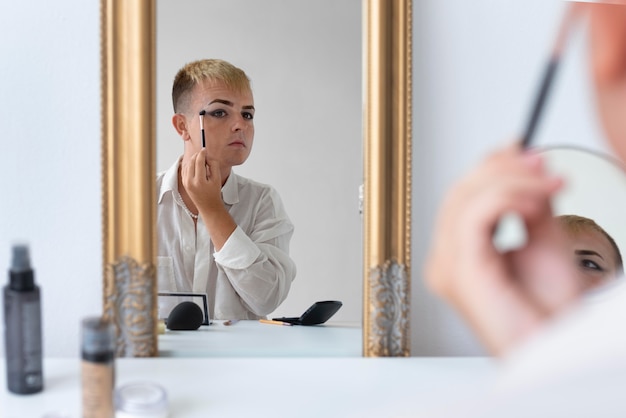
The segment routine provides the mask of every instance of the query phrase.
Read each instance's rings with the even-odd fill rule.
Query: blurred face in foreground
[[[618,154],[622,161],[626,161],[626,97],[626,2],[613,2],[616,4],[604,4],[598,3],[588,4],[591,22],[591,67],[595,84],[596,100],[602,125],[613,148]]]

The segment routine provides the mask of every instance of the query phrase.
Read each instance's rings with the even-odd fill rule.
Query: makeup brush
[[[579,16],[580,5],[572,2],[568,7],[560,26],[559,31],[551,52],[549,61],[546,67],[538,93],[535,99],[529,119],[521,142],[522,148],[527,148],[530,146],[540,118],[543,112],[548,95],[552,87],[556,72],[560,64],[565,47],[577,17]]]
[[[572,2],[567,8],[560,24],[560,28],[541,82],[540,88],[534,102],[528,122],[521,143],[523,149],[529,148],[535,133],[540,117],[544,110],[548,95],[552,87],[557,69],[560,63],[574,23],[579,14],[580,6]],[[520,248],[525,244],[527,237],[527,232],[523,221],[517,213],[507,213],[499,220],[493,235],[493,243],[497,250],[502,253]]]
[[[202,148],[206,148],[205,133],[203,122],[203,117],[206,113],[206,111],[205,110],[201,110],[199,113],[200,123],[201,132],[202,142]]]

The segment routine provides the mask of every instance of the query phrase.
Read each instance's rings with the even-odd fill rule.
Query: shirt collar
[[[222,198],[225,203],[231,205],[235,204],[239,202],[238,189],[238,185],[237,176],[231,168],[231,172],[226,182],[222,188]]]
[[[161,203],[163,197],[167,192],[178,193],[178,168],[182,160],[182,155],[165,173],[160,188],[157,202]],[[239,202],[237,176],[231,168],[231,172],[226,182],[222,188],[222,198],[225,203],[231,205]]]
[[[175,162],[165,173],[160,188],[157,202],[160,204],[165,194],[170,191],[173,193],[178,193],[178,168],[183,156],[180,156]]]

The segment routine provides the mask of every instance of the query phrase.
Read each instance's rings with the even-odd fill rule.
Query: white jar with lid
[[[124,385],[115,390],[115,406],[116,410],[115,415],[116,418],[168,418],[169,414],[169,406],[166,391],[160,386],[156,384],[148,382],[137,382]]]

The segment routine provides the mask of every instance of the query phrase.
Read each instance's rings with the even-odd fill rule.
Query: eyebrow
[[[600,257],[603,261],[604,259],[598,252],[591,250],[575,250],[575,254],[578,255],[594,255]]]
[[[215,103],[221,103],[228,106],[233,107],[234,105],[234,103],[230,101],[223,99],[215,99],[209,103],[209,105]],[[254,106],[252,105],[245,105],[247,106],[243,106],[242,109],[250,109],[255,110]]]

